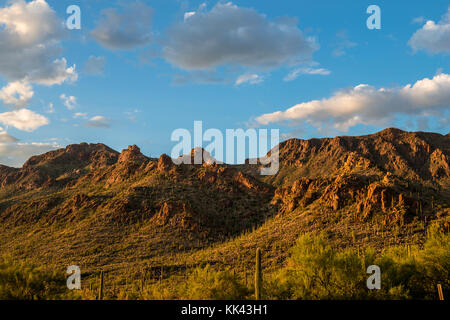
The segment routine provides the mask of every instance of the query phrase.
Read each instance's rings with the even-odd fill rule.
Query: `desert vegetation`
[[[198,266],[183,275],[177,275],[155,281],[143,277],[124,286],[112,277],[104,282],[103,273],[99,274],[97,283],[93,285],[92,280],[83,280],[82,290],[71,292],[67,290],[64,275],[46,272],[30,264],[23,263],[17,264],[4,258],[0,265],[0,299],[182,299],[206,300],[251,299],[284,300],[293,299],[438,299],[437,285],[442,285],[444,296],[448,294],[450,287],[450,237],[439,224],[432,224],[427,231],[427,237],[423,246],[393,246],[379,252],[369,247],[359,252],[349,249],[336,250],[325,235],[303,234],[290,249],[284,267],[268,272],[261,271],[258,256],[252,271],[256,277],[247,281],[246,275],[231,268],[216,268],[210,265]],[[368,290],[366,283],[367,278],[366,269],[370,265],[378,265],[382,271],[381,280],[381,289]]]
[[[258,175],[259,165],[221,165],[208,163],[176,166],[166,154],[157,159],[145,157],[135,145],[119,153],[101,144],[79,144],[30,158],[21,169],[0,166],[0,251],[10,256],[2,260],[2,298],[7,299],[195,299],[315,299],[436,299],[438,283],[447,295],[448,289],[450,188],[450,137],[432,133],[411,133],[391,128],[369,136],[285,141],[280,146],[280,170],[276,176],[262,177]],[[66,267],[78,265],[82,273],[82,291],[68,293],[65,285]],[[379,265],[383,273],[382,290],[368,291],[366,285],[366,267],[372,264]],[[255,293],[255,255],[258,247],[261,251],[261,280]]]

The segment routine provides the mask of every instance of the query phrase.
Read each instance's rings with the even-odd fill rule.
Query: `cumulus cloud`
[[[91,33],[94,38],[104,47],[110,49],[132,49],[149,44],[153,39],[153,34],[151,29],[152,23],[153,9],[140,1],[136,1],[132,3],[126,3],[126,7],[124,6],[120,12],[113,8],[106,9],[102,11],[103,17],[97,22],[97,26]]]
[[[71,83],[77,81],[78,77],[76,70],[76,65],[69,67],[67,65],[67,60],[64,58],[54,60],[51,65],[44,66],[38,70],[34,72],[30,72],[30,80],[33,82],[49,86],[56,85],[60,85],[65,82]]]
[[[22,108],[26,107],[32,98],[34,94],[32,87],[27,81],[21,80],[23,81],[17,81],[8,83],[7,85],[0,90],[0,100],[2,100],[3,104],[9,107],[18,108]]]
[[[44,153],[53,150],[63,147],[56,143],[41,143],[37,142],[29,143],[3,143],[0,139],[0,164],[15,167],[21,167],[25,161],[29,159],[32,156]]]
[[[76,97],[74,96],[68,96],[64,93],[60,95],[60,99],[61,99],[64,105],[69,110],[71,110],[75,109],[77,101]]]
[[[107,118],[103,116],[94,116],[86,122],[86,126],[90,127],[99,128],[109,128],[111,127],[110,120]]]
[[[298,76],[303,75],[301,74],[314,75],[328,75],[332,72],[324,68],[322,68],[300,67],[302,68],[297,68],[291,71],[284,79],[284,81],[292,81],[298,78]]]
[[[55,12],[50,7],[45,0],[36,0],[28,2],[21,0],[9,1],[7,6],[0,8],[0,41],[1,45],[0,56],[0,75],[11,81],[21,80],[27,78],[30,83],[34,82],[48,85],[59,84],[67,80],[76,80],[75,66],[68,67],[65,58],[57,59],[61,53],[60,42],[64,34],[63,23],[57,17]]]
[[[416,31],[410,39],[408,43],[413,49],[415,51],[424,50],[432,54],[442,53],[446,54],[450,54],[450,6],[447,12],[441,19],[437,24],[432,20],[426,21],[422,28]]]
[[[297,64],[299,60],[309,59],[312,54],[318,47],[314,39],[305,37],[297,26],[297,20],[289,18],[270,20],[264,15],[259,13],[253,9],[239,7],[230,2],[224,3],[219,2],[209,11],[203,7],[194,13],[190,12],[183,21],[177,23],[170,27],[163,43],[162,54],[167,61],[176,66],[185,70],[199,70],[212,69],[225,65],[231,65],[243,67],[273,68],[285,65],[292,65]]]
[[[85,63],[83,71],[85,74],[94,75],[98,75],[103,74],[104,70],[104,66],[106,61],[104,57],[100,57],[90,56],[87,62]]]
[[[256,121],[260,124],[278,123],[286,121],[295,124],[308,123],[319,129],[331,126],[340,131],[346,131],[351,127],[359,124],[372,125],[385,125],[396,116],[401,114],[419,116],[439,115],[448,110],[450,103],[450,75],[442,73],[435,76],[431,79],[426,78],[399,88],[376,88],[366,84],[361,84],[352,88],[338,91],[329,98],[300,103],[284,111],[278,111],[257,117]]]
[[[257,84],[262,82],[263,81],[263,77],[257,74],[256,74],[247,73],[243,74],[236,79],[235,84],[237,86],[247,83],[250,84]]]
[[[0,113],[0,123],[1,123],[7,126],[11,126],[17,129],[30,132],[35,130],[40,127],[48,124],[49,120],[45,117],[27,109],[22,109],[16,110],[10,112]]]

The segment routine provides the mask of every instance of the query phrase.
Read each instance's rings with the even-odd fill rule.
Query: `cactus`
[[[255,298],[256,300],[260,300],[261,296],[261,285],[262,281],[261,276],[262,276],[261,267],[261,249],[259,248],[257,248],[256,253],[256,261],[255,280]]]
[[[100,275],[99,290],[99,294],[98,298],[99,300],[103,300],[103,291],[104,279],[104,275],[102,270],[100,273]]]
[[[245,287],[247,287],[247,272],[245,264],[244,266],[244,275]]]
[[[141,289],[140,287],[141,292],[143,292],[146,284],[147,278],[147,271],[143,269],[141,269],[141,287],[140,285]]]
[[[438,284],[437,287],[438,290],[439,300],[444,300],[444,297],[442,288],[441,284]]]

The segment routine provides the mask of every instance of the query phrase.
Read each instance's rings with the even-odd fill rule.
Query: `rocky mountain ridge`
[[[449,228],[450,198],[449,178],[450,136],[424,132],[406,132],[396,129],[387,129],[375,134],[357,137],[342,137],[304,140],[292,139],[280,143],[280,170],[275,176],[259,176],[259,165],[229,165],[212,163],[209,154],[201,164],[176,164],[165,153],[158,158],[150,158],[142,154],[138,146],[131,146],[119,153],[102,144],[79,144],[32,157],[20,168],[0,167],[0,248],[6,252],[69,259],[74,253],[98,258],[92,248],[122,252],[124,259],[130,255],[137,255],[142,259],[177,252],[183,248],[201,247],[247,235],[254,242],[270,239],[274,246],[288,246],[303,232],[324,230],[341,242],[341,233],[353,232],[369,239],[376,246],[382,246],[391,233],[398,234],[395,241],[418,241],[426,224],[432,221],[441,221],[443,228]],[[383,238],[374,237],[370,230],[381,230]],[[187,157],[193,158],[198,151],[194,149]],[[262,239],[258,230],[266,230]],[[266,226],[274,224],[273,230]]]

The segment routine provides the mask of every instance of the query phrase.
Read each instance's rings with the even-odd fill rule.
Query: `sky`
[[[103,143],[118,151],[136,143],[146,156],[157,157],[163,153],[169,154],[176,143],[170,140],[172,132],[180,127],[193,131],[194,121],[203,121],[203,129],[280,129],[281,139],[371,134],[390,126],[409,131],[431,131],[446,134],[450,131],[450,5],[447,1],[321,1],[264,0],[228,1],[156,0],[150,1],[102,1],[0,0],[0,164],[19,167],[31,156],[76,143]],[[68,29],[66,22],[72,12],[65,12],[70,5],[78,5],[81,15],[81,29]],[[373,12],[366,13],[371,4],[380,8],[380,29],[369,29],[366,22]]]

